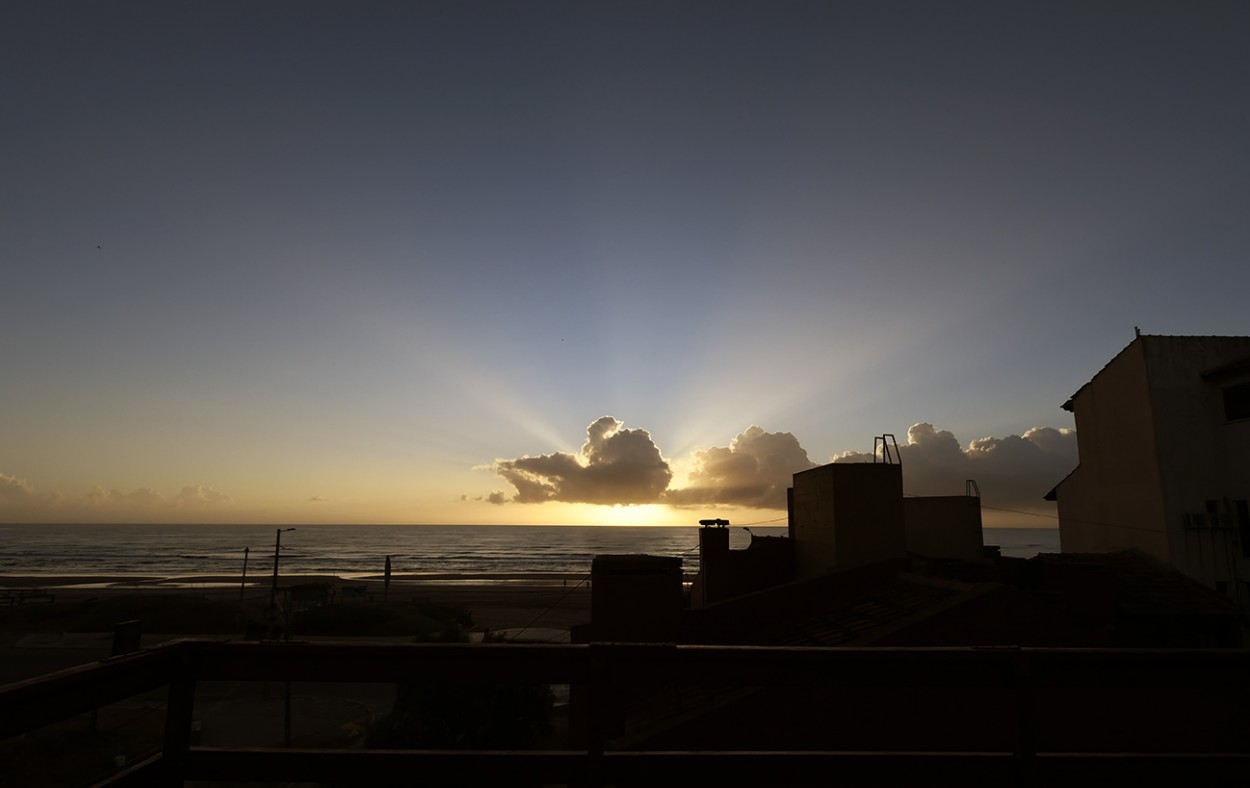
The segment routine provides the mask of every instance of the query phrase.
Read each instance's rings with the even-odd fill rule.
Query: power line
[[[1162,535],[1164,533],[1156,529],[1102,521],[1098,521],[1072,517],[1062,517],[1041,513],[988,506],[982,504],[981,508],[984,509],[1052,519],[1060,522],[1081,523],[1130,530],[1140,531]]]

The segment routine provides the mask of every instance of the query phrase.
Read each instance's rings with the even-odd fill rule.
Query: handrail
[[[369,766],[370,774],[441,774],[455,782],[456,775],[525,774],[550,782],[596,783],[608,774],[620,784],[654,781],[657,768],[688,783],[729,782],[779,769],[825,767],[899,777],[954,772],[987,784],[997,782],[985,775],[1013,774],[1008,783],[1027,773],[1065,774],[1098,768],[1112,756],[1148,775],[1202,763],[1204,769],[1245,770],[1250,756],[1239,752],[1197,754],[1139,753],[1037,753],[1032,699],[1050,688],[1166,688],[1211,690],[1240,685],[1250,673],[1250,649],[834,648],[595,643],[587,645],[480,644],[348,644],[182,640],[147,651],[0,687],[0,736],[11,736],[162,685],[169,685],[164,752],[145,767],[172,784],[187,779],[327,779]],[[340,681],[389,683],[428,679],[432,674],[444,681],[509,681],[580,685],[588,689],[585,749],[555,752],[490,752],[212,748],[191,746],[190,731],[196,682],[224,680]],[[605,717],[612,692],[637,686],[721,684],[727,682],[759,687],[872,687],[906,689],[1008,690],[1013,712],[1005,708],[1003,724],[1016,729],[1013,752],[621,752],[608,749]],[[143,778],[142,769],[126,774],[126,781]]]

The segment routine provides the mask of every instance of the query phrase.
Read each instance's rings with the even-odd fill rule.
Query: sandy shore
[[[328,584],[338,589],[364,586],[369,600],[422,601],[466,607],[472,612],[475,626],[494,629],[532,625],[560,629],[589,620],[590,593],[586,575],[550,573],[521,573],[480,575],[394,575],[388,590],[381,576],[346,578],[324,575],[280,575],[279,588],[307,584]],[[158,576],[0,575],[0,589],[43,590],[59,601],[125,593],[146,592],[185,593],[216,598],[263,595],[271,588],[272,576],[250,576],[245,587],[236,576]]]
[[[32,615],[55,616],[59,606],[95,599],[104,602],[110,598],[137,594],[159,596],[173,594],[235,602],[242,596],[249,600],[267,600],[272,576],[252,576],[242,589],[238,576],[158,576],[0,575],[0,684],[108,656],[112,632],[49,632],[46,626],[33,631],[19,623]],[[524,628],[528,636],[539,636],[541,630],[557,634],[590,619],[590,589],[585,575],[539,574],[504,575],[410,575],[393,577],[388,591],[381,577],[343,578],[325,575],[292,575],[279,577],[279,588],[316,583],[331,584],[341,600],[343,587],[365,587],[364,596],[349,604],[422,602],[466,608],[472,614],[472,630],[508,635]],[[144,644],[186,635],[194,633],[144,631]],[[28,595],[43,592],[36,598]]]

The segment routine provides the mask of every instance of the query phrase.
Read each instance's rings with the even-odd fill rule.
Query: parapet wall
[[[944,559],[977,560],[983,556],[983,541],[980,499],[973,496],[931,496],[905,498],[903,502],[906,548],[909,553],[931,558]]]

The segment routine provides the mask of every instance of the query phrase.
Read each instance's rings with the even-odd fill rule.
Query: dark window
[[[1224,404],[1226,419],[1230,421],[1244,419],[1250,419],[1250,383],[1243,383],[1223,389]]]

